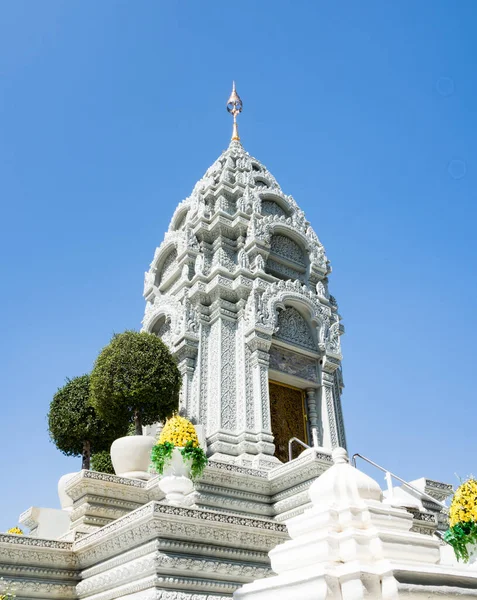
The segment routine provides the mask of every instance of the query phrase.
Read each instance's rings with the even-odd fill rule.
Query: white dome
[[[346,506],[361,504],[365,501],[374,501],[381,502],[383,494],[379,484],[373,479],[349,464],[349,460],[346,450],[342,448],[337,448],[332,451],[332,456],[334,464],[311,485],[309,493],[313,506],[332,507]]]

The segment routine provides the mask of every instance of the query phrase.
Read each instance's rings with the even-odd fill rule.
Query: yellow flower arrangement
[[[474,479],[470,479],[459,486],[453,497],[449,511],[450,523],[451,527],[459,523],[473,521],[477,521],[477,481]]]
[[[185,447],[188,442],[192,442],[193,447],[199,447],[199,442],[194,425],[187,419],[178,415],[175,415],[167,421],[160,435],[158,443],[161,444],[168,442],[172,444],[176,447]]]
[[[455,554],[457,559],[466,562],[473,556],[477,547],[477,481],[471,478],[459,486],[453,497],[449,511],[449,528],[444,535],[444,540],[448,543],[453,546]]]
[[[8,534],[23,535],[24,533],[19,527],[15,526],[15,527],[8,529],[6,533]]]
[[[190,473],[192,478],[200,477],[206,467],[208,460],[204,451],[200,447],[198,437],[194,425],[187,419],[178,415],[175,415],[167,421],[159,437],[158,443],[152,448],[151,455],[151,460],[157,472],[162,475],[166,465],[171,459],[175,448],[179,449],[183,460],[190,464]]]

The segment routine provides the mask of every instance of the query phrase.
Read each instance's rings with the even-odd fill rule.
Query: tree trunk
[[[82,469],[90,470],[90,467],[91,449],[91,445],[89,441],[84,441],[83,443],[82,464]]]
[[[141,418],[139,410],[136,409],[134,413],[135,433],[137,435],[143,435]]]

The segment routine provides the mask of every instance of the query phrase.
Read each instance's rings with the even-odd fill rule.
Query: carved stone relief
[[[281,234],[276,234],[271,237],[271,252],[279,256],[293,261],[301,265],[305,266],[304,252],[298,244],[291,239]]]
[[[277,325],[278,329],[275,335],[276,338],[292,344],[316,351],[317,347],[312,335],[309,325],[299,311],[293,307],[287,307],[286,309],[279,312]]]
[[[277,261],[272,258],[268,258],[266,265],[266,272],[279,277],[283,277],[285,279],[299,280],[302,281],[304,280],[304,273],[301,272],[294,269],[288,265],[284,265],[284,264]]]
[[[272,200],[262,200],[262,211],[261,211],[263,215],[270,215],[287,216],[287,214],[280,205],[276,202]]]
[[[152,333],[154,333],[169,347],[171,347],[172,339],[172,334],[170,321],[166,319],[162,319],[153,327]]]
[[[276,370],[311,382],[318,383],[318,375],[317,360],[310,357],[306,356],[272,345],[270,352],[270,369]]]
[[[171,250],[165,259],[162,267],[159,282],[160,283],[164,282],[173,272],[175,270],[177,261],[177,250],[175,249]]]

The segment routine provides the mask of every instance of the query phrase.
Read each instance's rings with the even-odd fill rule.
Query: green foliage
[[[201,476],[208,462],[207,456],[203,450],[198,446],[194,446],[193,441],[189,441],[181,451],[181,453],[184,459],[191,459],[191,478],[194,479]]]
[[[460,522],[448,529],[444,534],[444,540],[448,543],[453,546],[457,560],[461,560],[465,563],[469,561],[469,556],[466,544],[477,544],[477,523],[474,521],[469,521],[465,522]]]
[[[151,460],[158,474],[163,474],[164,468],[167,461],[171,459],[174,446],[175,445],[169,442],[164,443],[155,445],[152,449],[151,454]]]
[[[86,374],[81,376],[66,380],[66,384],[56,392],[51,403],[48,418],[48,425],[50,437],[60,451],[67,455],[78,456],[83,453],[85,442],[89,442],[89,450],[93,453],[108,449],[113,441],[117,438],[126,434],[127,424],[122,424],[113,418],[110,423],[99,417],[96,411],[89,401],[90,393],[90,376]]]
[[[91,460],[91,466],[92,470],[99,472],[111,474],[115,474],[111,459],[110,450],[103,450],[105,451],[98,452],[92,455]]]
[[[181,454],[184,460],[191,459],[191,478],[194,479],[201,476],[208,462],[205,452],[199,447],[194,445],[194,441],[188,441],[185,446],[181,449]],[[165,442],[154,446],[151,452],[151,460],[157,472],[162,475],[167,462],[171,459],[173,450],[175,446],[170,442]]]
[[[91,401],[101,416],[107,419],[130,423],[135,421],[137,427],[165,420],[177,409],[181,382],[181,376],[174,359],[165,344],[155,335],[143,332],[127,331],[123,333],[114,335],[109,345],[100,352],[91,375]]]

